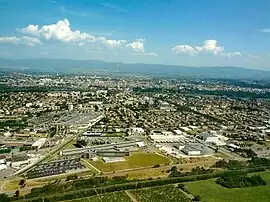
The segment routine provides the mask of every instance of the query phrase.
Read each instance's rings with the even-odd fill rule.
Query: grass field
[[[191,201],[184,193],[173,185],[168,185],[166,186],[155,187],[129,191],[129,192],[133,194],[133,196],[138,200],[136,201],[145,202],[187,202]]]
[[[264,172],[260,173],[253,173],[253,175],[255,174],[259,174],[268,182],[268,186],[253,187],[245,188],[237,188],[231,189],[225,188],[217,184],[216,184],[214,179],[194,182],[187,183],[187,188],[190,193],[194,195],[198,195],[201,196],[202,201],[205,202],[245,202],[247,201],[252,202],[269,202],[270,200],[270,172]]]
[[[248,174],[248,176],[256,175],[260,175],[267,183],[269,186],[270,184],[270,171],[266,172],[268,171],[265,172],[253,173]]]
[[[89,197],[79,199],[64,201],[67,202],[132,202],[132,201],[129,197],[125,192],[115,192],[113,193],[103,194],[101,195]]]
[[[166,163],[170,163],[172,161],[168,158],[154,153],[134,152],[131,156],[125,157],[125,161],[121,162],[111,163],[105,163],[101,160],[93,162],[91,160],[90,163],[98,169],[103,172],[108,172],[122,170],[135,168],[146,167],[155,166],[153,165],[158,164],[162,165]]]

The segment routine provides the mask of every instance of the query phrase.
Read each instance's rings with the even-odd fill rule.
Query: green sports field
[[[131,156],[125,157],[125,161],[112,163],[105,163],[101,160],[92,162],[92,161],[89,162],[99,170],[103,172],[109,172],[121,170],[136,168],[153,166],[157,164],[164,165],[165,163],[169,163],[172,161],[168,158],[154,153],[134,152]]]

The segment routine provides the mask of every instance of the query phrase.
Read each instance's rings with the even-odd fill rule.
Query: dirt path
[[[139,202],[132,193],[130,193],[127,189],[125,192],[130,198],[133,202]]]

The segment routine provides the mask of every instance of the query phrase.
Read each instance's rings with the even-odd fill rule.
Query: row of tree
[[[263,180],[261,176],[257,175],[255,175],[250,177],[249,178],[245,172],[241,172],[236,171],[232,172],[228,172],[223,175],[216,180],[216,184],[217,183],[227,188],[241,188],[255,186],[263,186],[267,185],[266,181]]]

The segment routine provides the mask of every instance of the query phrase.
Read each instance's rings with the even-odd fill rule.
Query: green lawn
[[[194,182],[186,183],[188,191],[192,194],[201,196],[201,200],[204,202],[248,202],[269,202],[270,200],[270,185],[266,186],[257,187],[241,188],[228,189],[216,184],[214,179],[209,180],[199,181]],[[264,174],[268,177],[269,177],[269,172],[268,174]]]
[[[137,201],[144,202],[187,202],[191,201],[184,193],[173,185],[169,185],[165,186],[156,187],[141,189],[130,191],[128,192],[132,193],[137,200]]]
[[[132,202],[132,201],[129,197],[125,192],[115,192],[113,193],[104,194],[90,197],[89,197],[77,199],[65,201],[66,202]]]
[[[171,160],[168,158],[154,153],[134,152],[136,153],[132,153],[131,156],[125,157],[125,161],[113,163],[105,163],[101,160],[93,162],[91,160],[90,163],[98,169],[103,172],[107,172],[121,170],[129,169],[133,168],[146,167],[155,166],[153,165],[158,164],[162,165],[166,163],[170,163]]]

